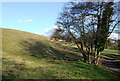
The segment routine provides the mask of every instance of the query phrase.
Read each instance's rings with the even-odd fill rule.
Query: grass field
[[[120,54],[119,50],[113,50],[105,49],[102,53],[102,55],[101,56],[107,59],[107,58],[111,58],[116,57],[116,59],[114,60],[116,63],[120,63]]]
[[[120,66],[120,54],[119,50],[114,50],[106,49],[101,53],[101,57],[106,60],[110,60],[116,64],[118,66]]]
[[[85,63],[79,60],[81,60],[82,59],[79,54],[78,52],[75,52],[69,49],[67,49],[67,46],[62,46],[60,43],[59,45],[53,41],[52,41],[48,38],[43,36],[30,33],[16,30],[8,29],[2,29],[2,65],[3,79],[114,79],[118,78],[118,75],[109,70],[108,70],[104,67],[97,66],[90,64]],[[108,50],[104,51],[107,55],[107,51]]]

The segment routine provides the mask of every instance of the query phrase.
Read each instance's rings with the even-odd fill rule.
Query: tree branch
[[[110,31],[108,36],[109,37],[114,30],[116,26],[116,25],[120,23],[120,21],[119,21],[113,26],[113,30],[112,28],[111,33]]]

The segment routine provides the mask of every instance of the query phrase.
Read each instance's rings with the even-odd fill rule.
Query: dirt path
[[[116,73],[120,76],[120,65],[118,65],[114,60],[119,56],[114,56],[111,58],[101,58],[101,62],[100,65],[104,66]]]

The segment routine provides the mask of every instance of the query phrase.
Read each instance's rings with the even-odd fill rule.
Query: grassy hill
[[[79,60],[82,60],[81,55],[77,52],[70,50],[73,48],[68,48],[67,46],[63,45],[59,42],[52,41],[48,38],[43,36],[30,33],[17,30],[9,29],[2,29],[2,66],[3,78],[8,79],[114,79],[118,78],[118,76],[112,72],[108,70],[104,67],[101,67],[90,64],[85,63]]]

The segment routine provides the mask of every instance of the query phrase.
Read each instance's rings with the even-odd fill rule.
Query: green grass
[[[118,57],[114,60],[115,62],[120,64],[120,54],[119,50],[114,50],[106,49],[101,53],[101,57],[106,58],[111,58],[115,56]]]
[[[59,45],[54,42],[56,41],[51,41],[49,38],[42,36],[26,32],[16,30],[8,29],[2,29],[2,50],[3,48],[2,55],[2,64],[3,78],[6,79],[114,79],[118,78],[118,76],[112,72],[108,70],[104,67],[97,66],[90,64],[85,63],[81,61],[74,61],[82,59],[79,55],[79,53],[74,51],[70,50],[67,46],[63,45],[63,48],[61,44]]]

